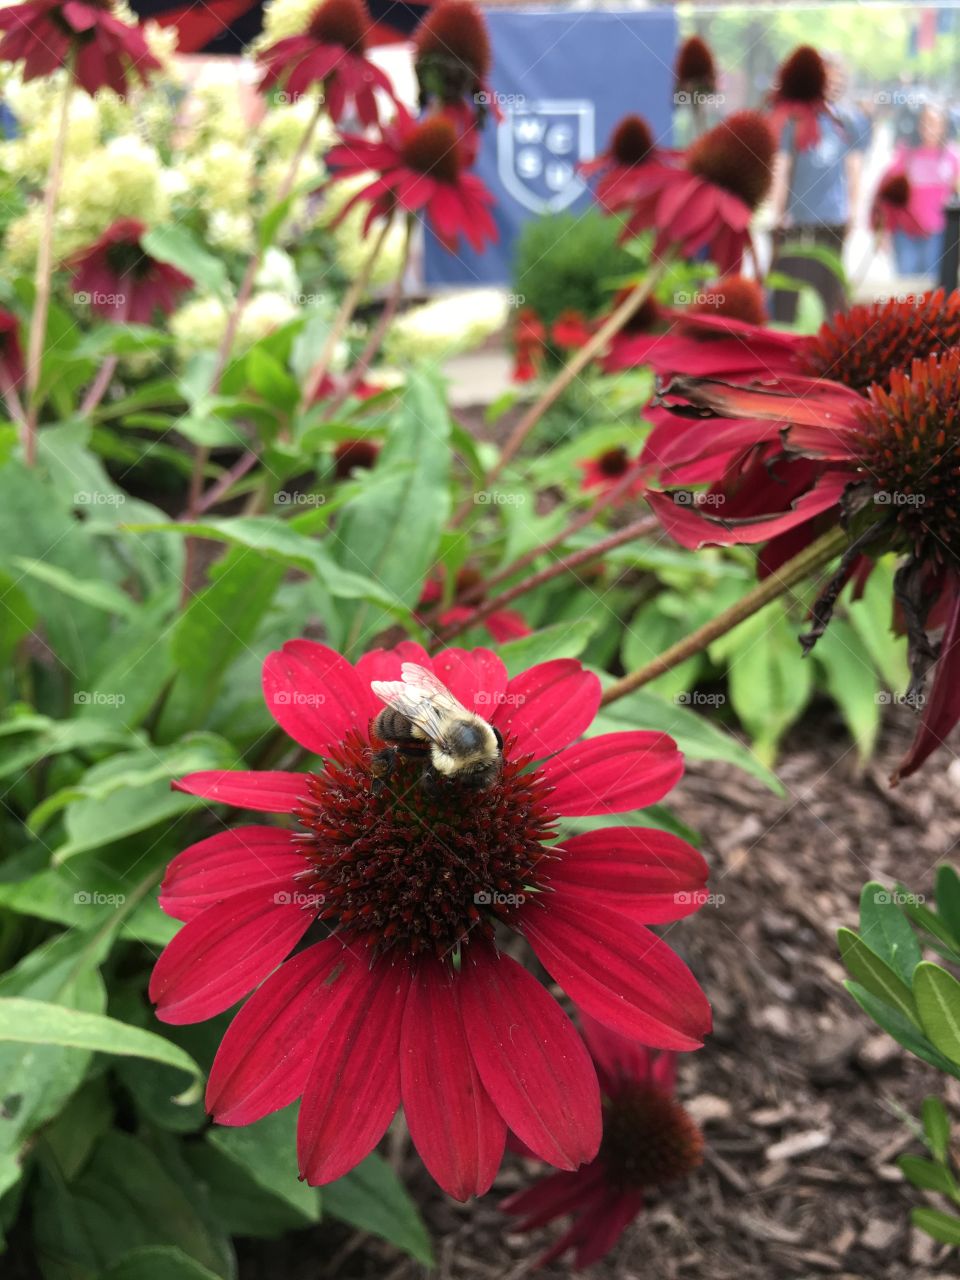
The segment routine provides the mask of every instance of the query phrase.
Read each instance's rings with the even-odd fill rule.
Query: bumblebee
[[[501,774],[503,741],[500,732],[481,717],[465,708],[432,673],[415,663],[403,663],[400,681],[372,681],[371,689],[386,705],[373,721],[373,735],[386,745],[373,755],[373,790],[377,795],[391,778],[400,756],[423,759],[424,764],[421,783],[428,790],[443,784],[457,784],[469,790],[485,791],[495,784]]]

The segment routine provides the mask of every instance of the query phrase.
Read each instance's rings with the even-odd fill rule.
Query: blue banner
[[[614,125],[628,112],[644,115],[661,145],[670,144],[673,97],[673,67],[677,38],[676,18],[671,9],[647,11],[485,11],[493,49],[492,89],[503,120],[488,119],[475,171],[495,194],[500,242],[478,255],[462,243],[458,255],[450,254],[428,234],[425,249],[425,276],[429,286],[507,284],[511,277],[514,241],[524,222],[537,215],[585,207],[591,198],[576,166],[604,149]]]

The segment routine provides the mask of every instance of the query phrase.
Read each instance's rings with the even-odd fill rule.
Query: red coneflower
[[[82,296],[94,312],[117,323],[151,323],[157,310],[166,316],[175,308],[181,295],[193,287],[193,279],[172,266],[153,257],[142,247],[142,238],[147,229],[145,224],[133,218],[123,218],[114,222],[93,244],[73,255],[68,264],[74,273],[72,282],[75,296]]]
[[[673,248],[688,258],[705,249],[723,276],[739,270],[749,239],[749,222],[770,189],[776,143],[769,125],[758,112],[741,111],[702,135],[686,150],[683,168],[660,167],[647,178],[645,171],[616,193],[615,208],[628,216],[624,239],[650,227],[657,231],[654,253],[663,254]]]
[[[92,96],[101,88],[108,87],[122,97],[126,97],[129,76],[145,84],[149,74],[159,68],[160,63],[150,51],[140,29],[119,19],[110,0],[28,0],[24,3],[0,7],[0,31],[5,32],[0,44],[0,61],[23,62],[22,78],[29,80],[47,75],[61,67],[69,67],[74,82]]]
[[[302,1096],[298,1132],[299,1167],[310,1184],[326,1184],[352,1169],[380,1140],[401,1101],[414,1142],[439,1185],[460,1199],[488,1188],[501,1159],[507,1125],[539,1157],[568,1170],[595,1156],[600,1142],[599,1092],[590,1058],[565,1013],[528,971],[497,948],[497,929],[512,929],[525,938],[547,971],[582,1008],[611,1028],[662,1048],[696,1048],[709,1027],[709,1006],[687,967],[643,925],[675,920],[701,906],[707,867],[692,847],[658,829],[603,828],[556,841],[555,823],[568,816],[625,812],[659,801],[683,773],[674,741],[662,733],[623,732],[582,739],[600,705],[600,682],[573,660],[551,660],[508,680],[502,661],[489,650],[446,650],[431,658],[415,643],[371,652],[354,665],[324,645],[297,639],[267,657],[262,675],[267,706],[283,730],[319,761],[307,773],[203,771],[177,781],[178,790],[248,810],[287,815],[293,829],[250,825],[203,840],[175,858],[162,887],[161,905],[185,924],[156,964],[149,989],[162,1020],[177,1024],[213,1018],[253,991],[227,1031],[211,1070],[205,1103],[217,1122],[248,1124]],[[485,791],[443,778],[425,786],[421,763],[401,754],[388,784],[375,783],[372,754],[384,745],[370,733],[382,706],[370,682],[411,680],[413,662],[494,727],[502,743],[502,771]],[[330,934],[290,957],[312,924]]]
[[[567,308],[560,312],[551,326],[550,336],[554,345],[563,349],[576,349],[586,344],[593,336],[594,328],[582,313],[575,308]]]
[[[382,127],[379,142],[347,134],[325,156],[333,180],[373,171],[380,175],[351,198],[337,217],[341,220],[356,203],[365,202],[370,206],[365,225],[365,234],[377,218],[388,216],[398,209],[410,214],[424,211],[435,235],[451,252],[455,252],[461,232],[476,251],[499,238],[490,210],[495,200],[480,178],[465,171],[465,165],[455,126],[447,116],[435,114],[416,122],[405,109],[399,107],[392,123]]]
[[[515,382],[525,382],[533,379],[537,376],[540,364],[546,352],[547,329],[533,308],[525,307],[518,314],[513,330],[514,362],[512,377]]]
[[[305,33],[284,38],[258,53],[257,60],[264,72],[258,88],[264,92],[280,87],[293,97],[304,95],[313,85],[321,85],[327,110],[335,122],[340,120],[351,103],[363,125],[370,126],[378,121],[377,88],[394,100],[394,92],[388,76],[364,55],[373,24],[364,0],[323,0],[314,12]]]
[[[16,389],[25,377],[22,350],[19,338],[20,321],[13,313],[0,308],[0,393],[10,388]]]
[[[675,90],[678,94],[699,95],[711,95],[717,92],[717,73],[714,57],[708,44],[698,35],[692,35],[686,39],[680,47],[675,62]]]
[[[871,204],[870,219],[874,231],[891,233],[899,231],[914,237],[924,236],[926,232],[912,209],[912,188],[908,175],[902,172],[888,172],[880,181]]]
[[[886,384],[892,370],[907,366],[913,357],[960,346],[960,292],[937,291],[904,302],[895,300],[858,305],[824,323],[814,336],[798,336],[703,316],[695,320],[697,328],[717,331],[713,344],[652,346],[645,356],[663,378],[681,369],[690,375],[739,380],[828,379],[863,395],[872,383]],[[820,522],[818,502],[832,502],[827,494],[806,496],[820,469],[782,457],[779,422],[739,421],[737,389],[729,388],[729,422],[704,421],[655,408],[646,415],[657,424],[647,440],[643,455],[665,484],[712,483],[712,494],[723,496],[723,512],[731,541],[741,540],[740,518],[777,512],[786,520],[784,539],[767,523],[758,524],[754,540],[769,542],[761,564],[767,572],[792,554],[803,530],[792,530],[809,516]],[[671,504],[660,507],[671,531],[689,546],[703,538],[705,511]],[[671,403],[683,401],[682,382],[672,381]],[[789,503],[803,494],[803,504],[793,513]],[[718,341],[728,327],[731,341],[727,346]],[[773,474],[766,463],[775,456],[778,460]]]
[[[528,1189],[508,1197],[500,1206],[505,1212],[520,1217],[519,1230],[534,1230],[563,1217],[572,1217],[572,1225],[536,1263],[542,1267],[574,1249],[573,1266],[587,1268],[608,1253],[643,1208],[646,1193],[688,1177],[702,1162],[703,1136],[693,1120],[675,1098],[676,1053],[655,1053],[608,1030],[581,1014],[583,1034],[598,1073],[603,1101],[603,1135],[597,1159],[577,1171],[552,1174]]]
[[[831,112],[827,99],[828,71],[825,61],[816,49],[808,45],[800,45],[780,65],[774,87],[770,95],[771,117],[778,136],[787,121],[793,121],[795,128],[794,142],[796,150],[803,151],[817,145],[820,138],[819,115]]]
[[[623,478],[636,464],[637,460],[623,447],[615,447],[605,451],[596,457],[579,463],[583,475],[581,486],[585,492],[596,490],[603,494],[616,487]],[[620,500],[628,500],[644,493],[647,483],[647,477],[638,475],[623,494]]]
[[[667,495],[648,495],[666,527],[682,542],[759,542],[775,537],[777,562],[803,549],[823,528],[839,521],[851,530],[852,540],[837,572],[813,611],[814,626],[803,642],[808,650],[827,626],[842,584],[865,565],[862,557],[892,550],[905,554],[893,586],[901,624],[907,632],[912,679],[906,700],[922,708],[921,725],[893,780],[914,773],[960,720],[960,560],[955,549],[960,528],[960,348],[914,360],[908,370],[893,369],[883,385],[872,384],[865,397],[833,382],[808,379],[783,382],[774,389],[729,387],[707,380],[681,388],[684,398],[701,411],[735,415],[757,429],[753,454],[745,456],[738,475],[728,464],[727,472],[738,509],[723,508],[723,517],[675,518],[676,508]],[[760,466],[778,479],[781,492],[773,499],[771,486],[756,474]],[[928,696],[924,693],[928,672],[936,661],[936,673]],[[706,531],[716,524],[723,527],[721,535]],[[931,634],[942,626],[939,643]],[[783,443],[772,445],[774,431]]]
[[[453,604],[436,618],[438,628],[443,629],[469,623],[478,605],[483,603],[485,593],[476,594],[476,590],[484,579],[480,571],[472,567],[464,567],[457,573]],[[488,614],[481,623],[493,640],[499,644],[531,634],[532,629],[519,611],[503,608]],[[439,603],[443,597],[444,574],[438,574],[425,581],[418,608],[422,608]],[[468,591],[474,592],[474,604],[460,604],[456,601]]]
[[[595,196],[598,203],[609,211],[618,209],[635,195],[638,182],[644,193],[659,181],[664,182],[669,175],[669,165],[675,156],[674,152],[656,147],[648,122],[639,115],[631,114],[622,118],[612,132],[606,150],[592,160],[582,162],[579,167],[581,173],[590,178],[596,177]]]
[[[492,56],[486,21],[479,7],[470,0],[442,0],[427,13],[416,32],[414,47],[415,68],[419,84],[421,106],[437,101],[450,106],[468,98],[478,106],[489,105],[490,94],[486,83],[490,72]]]

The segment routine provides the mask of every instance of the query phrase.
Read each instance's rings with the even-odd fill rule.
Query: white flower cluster
[[[384,342],[383,358],[388,363],[402,366],[425,359],[439,362],[476,347],[503,328],[507,321],[510,309],[507,294],[497,289],[477,289],[447,295],[406,311],[394,321]]]

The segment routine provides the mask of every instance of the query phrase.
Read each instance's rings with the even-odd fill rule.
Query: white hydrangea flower
[[[212,246],[232,252],[244,254],[249,253],[253,248],[255,236],[254,220],[248,213],[226,210],[214,210],[209,216],[207,226],[207,238]]]
[[[23,123],[29,122],[22,135],[0,145],[0,164],[12,174],[25,180],[32,185],[41,185],[45,179],[51,163],[59,121],[58,113],[47,103],[35,116],[25,113],[19,117]],[[97,102],[86,95],[74,94],[69,108],[66,155],[75,158],[87,155],[100,144],[100,115]]]
[[[323,0],[267,0],[263,12],[263,30],[250,47],[255,51],[267,47],[287,37],[301,34],[307,29],[314,14]]]
[[[271,107],[261,123],[259,133],[260,148],[265,157],[292,158],[314,116],[314,104],[306,96],[291,104]],[[336,131],[328,116],[323,114],[317,122],[310,148],[311,160],[328,149],[335,139]]]
[[[250,148],[219,138],[202,151],[190,156],[181,166],[181,170],[200,207],[209,214],[226,210],[235,213],[249,212],[254,172],[254,158]]]
[[[376,220],[367,236],[363,236],[363,226],[367,211],[365,206],[356,206],[334,228],[333,223],[351,197],[373,180],[376,175],[371,172],[332,183],[324,190],[324,198],[317,215],[319,224],[329,228],[337,261],[344,274],[351,278],[359,274],[371,251],[382,224]],[[379,252],[370,280],[370,289],[377,289],[392,283],[401,270],[405,236],[402,221],[395,219]]]
[[[244,309],[237,329],[236,348],[241,351],[250,347],[272,332],[294,319],[299,313],[297,305],[289,295],[276,291],[265,291],[254,294]]]
[[[384,359],[389,363],[401,365],[419,359],[443,360],[478,346],[507,323],[509,311],[507,295],[499,289],[476,289],[448,295],[409,310],[395,320],[388,331],[383,348]]]
[[[163,179],[160,157],[154,148],[133,135],[123,135],[112,139],[103,147],[78,160],[70,159],[65,167],[59,207],[64,230],[75,228],[84,232],[88,240],[96,239],[118,217],[135,217],[150,225],[166,221],[170,214],[170,198]]]
[[[228,319],[228,310],[221,299],[211,296],[199,296],[188,301],[170,316],[169,325],[177,353],[181,360],[189,359],[199,351],[215,350],[223,339]]]

